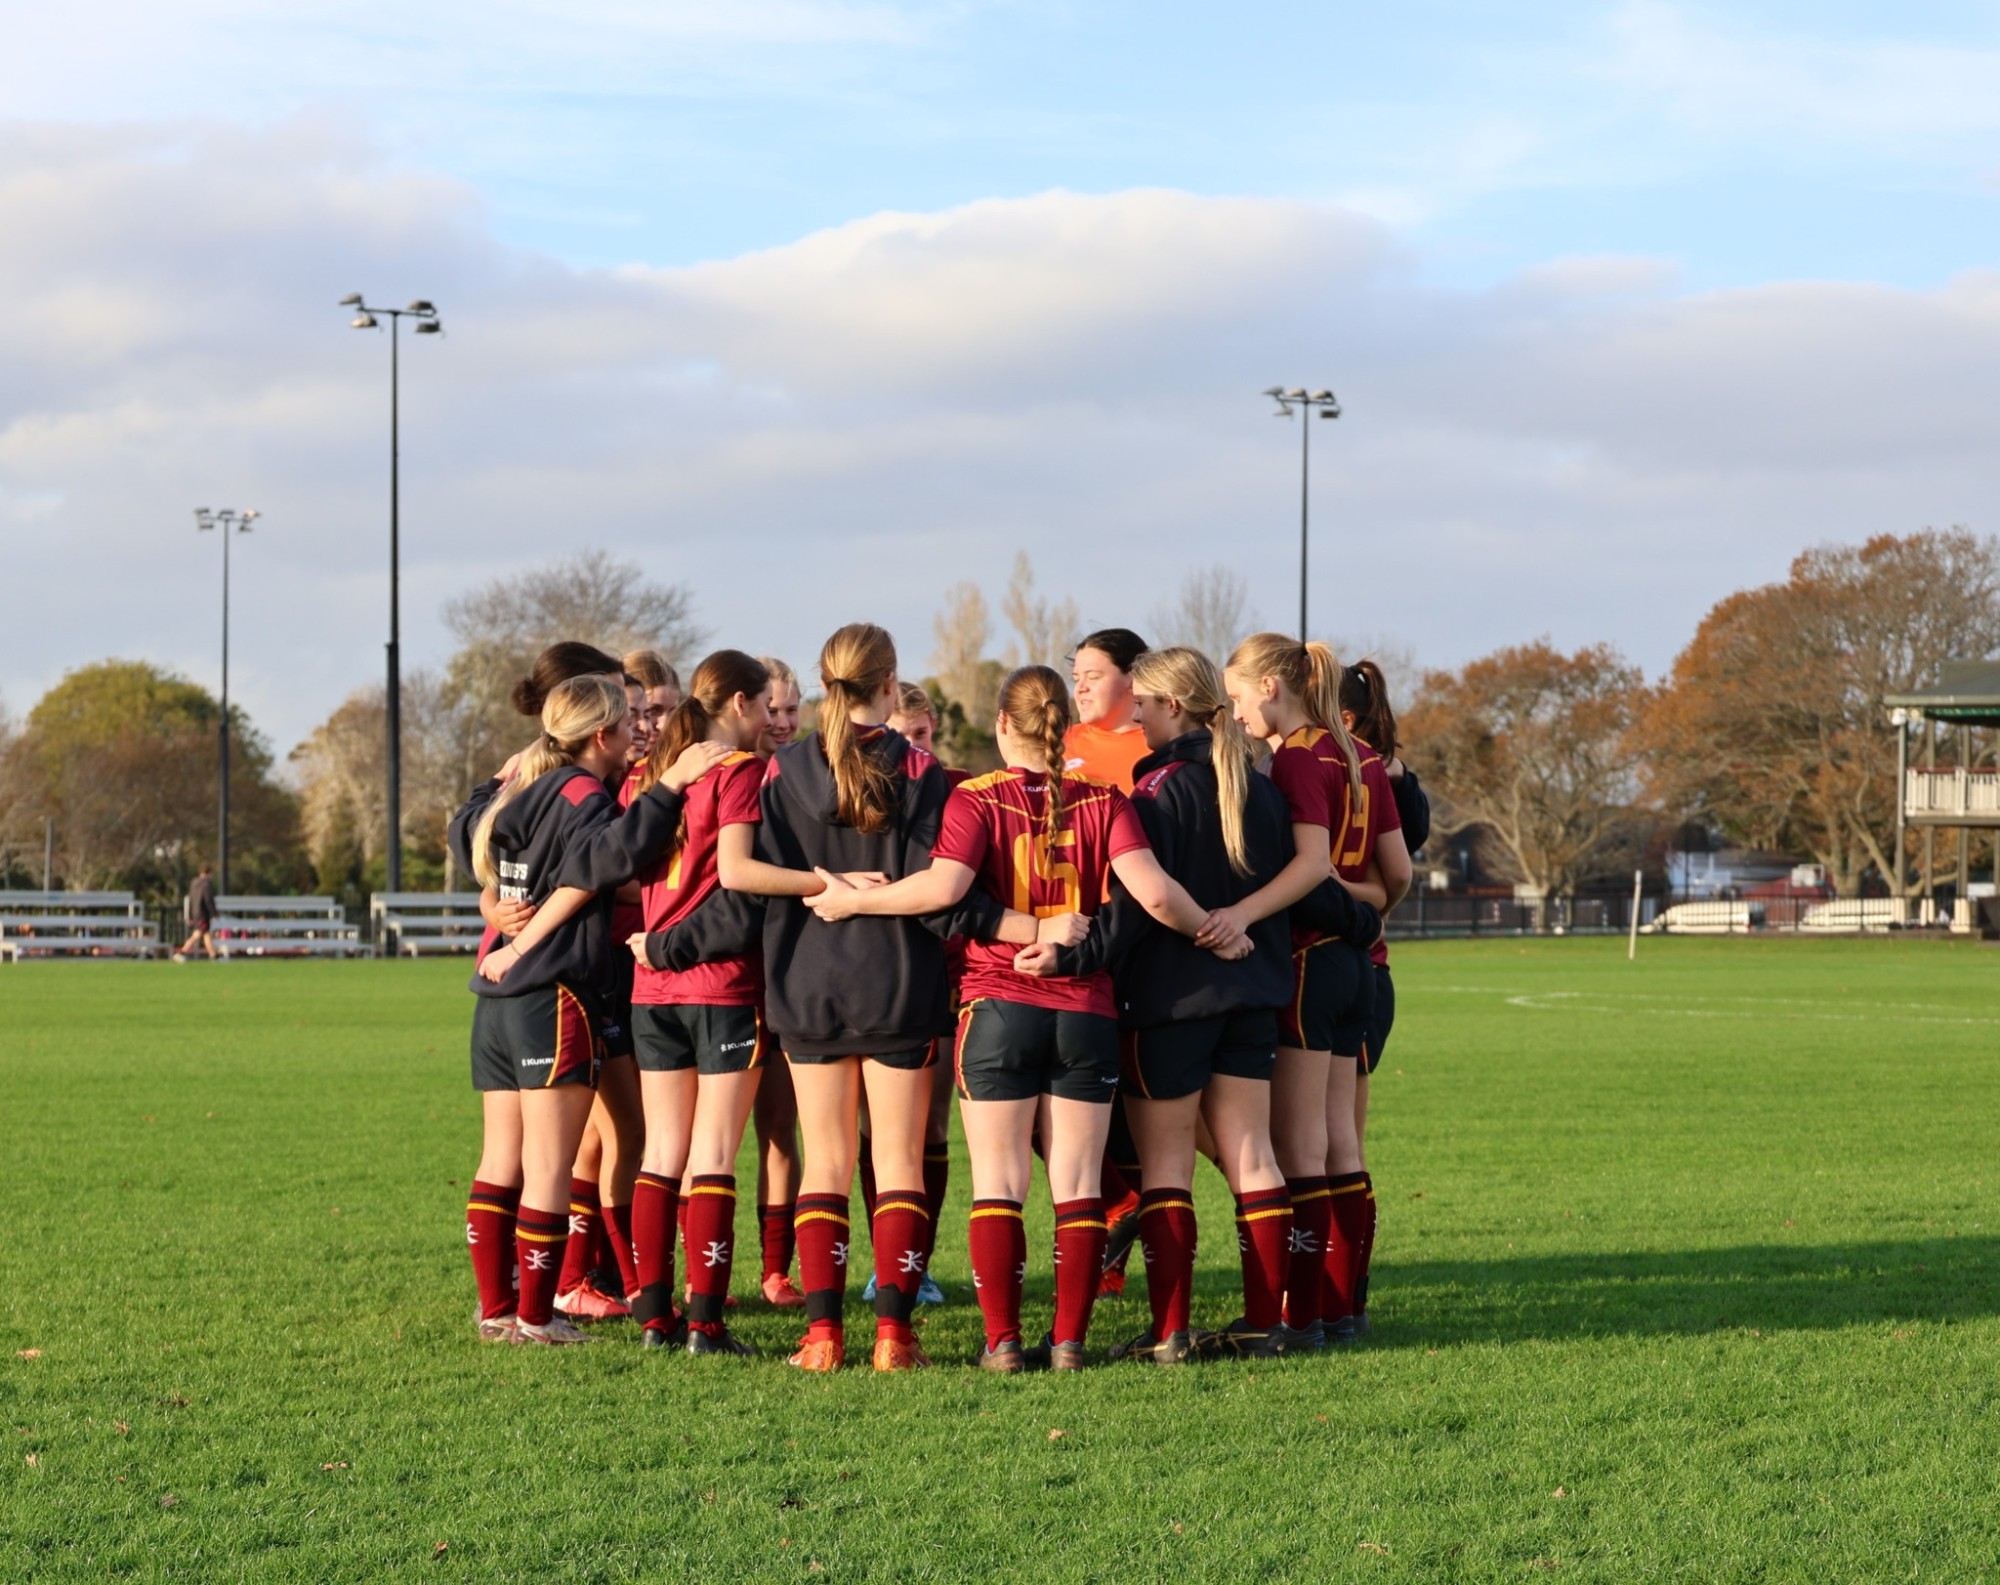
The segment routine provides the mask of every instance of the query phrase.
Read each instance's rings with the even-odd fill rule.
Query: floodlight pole
[[[1273,416],[1292,417],[1295,406],[1304,411],[1308,421],[1302,425],[1299,614],[1299,635],[1301,644],[1308,639],[1309,541],[1309,454],[1310,416],[1315,412],[1323,419],[1331,420],[1340,417],[1342,410],[1333,393],[1324,389],[1309,393],[1303,388],[1271,387],[1263,393],[1278,402],[1278,410]]]
[[[441,328],[437,310],[428,300],[418,300],[401,309],[367,306],[359,292],[341,299],[341,306],[354,308],[353,329],[379,328],[378,315],[391,319],[391,463],[390,616],[386,660],[385,724],[387,753],[386,889],[393,893],[402,890],[402,843],[400,827],[400,782],[401,760],[400,708],[399,337],[401,317],[415,319],[415,334],[437,334]]]
[[[230,804],[229,612],[229,545],[235,533],[247,533],[260,514],[256,509],[212,511],[200,507],[195,513],[198,531],[220,530],[223,551],[222,568],[221,712],[219,730],[219,789],[217,879],[217,894],[229,893]]]

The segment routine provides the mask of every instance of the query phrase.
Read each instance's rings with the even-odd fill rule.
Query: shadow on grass
[[[1754,1245],[1688,1251],[1527,1255],[1502,1259],[1378,1261],[1371,1294],[1372,1344],[1387,1347],[1625,1335],[1698,1334],[1726,1330],[1830,1329],[1904,1322],[1969,1321],[2000,1315],[2000,1238],[1984,1236],[1879,1240],[1832,1245]],[[1233,1294],[1222,1274],[1203,1271],[1196,1307],[1226,1308]]]

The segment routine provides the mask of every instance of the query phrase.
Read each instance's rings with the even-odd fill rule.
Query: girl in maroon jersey
[[[582,676],[557,684],[544,697],[541,736],[510,763],[509,774],[480,787],[451,822],[453,851],[482,882],[528,904],[547,903],[520,938],[500,946],[488,938],[474,981],[473,1072],[485,1116],[485,1143],[466,1219],[481,1295],[481,1337],[547,1343],[583,1340],[552,1308],[568,1230],[562,1194],[592,1101],[600,1049],[598,999],[608,957],[607,912],[598,895],[621,884],[668,843],[681,808],[680,790],[708,767],[706,754],[672,765],[658,789],[622,819],[603,781],[623,768],[630,739],[623,688],[604,676]],[[518,1251],[518,1312],[505,1282],[511,1243]]]
[[[1334,1195],[1335,1237],[1329,1241],[1325,1309],[1339,1337],[1354,1336],[1366,1332],[1368,1280],[1376,1229],[1376,1201],[1364,1151],[1370,1076],[1379,1063],[1394,1020],[1395,1002],[1386,939],[1376,942],[1370,954],[1374,977],[1372,1014],[1363,1058],[1356,1064],[1352,1107],[1343,1113],[1332,1085],[1329,1094],[1329,1180]],[[1344,669],[1340,687],[1341,719],[1360,748],[1371,794],[1369,831],[1364,844],[1372,877],[1379,880],[1387,893],[1386,913],[1406,895],[1413,873],[1403,811],[1406,803],[1423,796],[1396,758],[1399,744],[1385,679],[1375,661],[1364,659]]]
[[[968,948],[954,1067],[973,1173],[972,1259],[986,1330],[983,1367],[1016,1372],[1028,1363],[1021,1340],[1021,1285],[1026,1253],[1021,1209],[1030,1183],[1032,1134],[1040,1115],[1056,1219],[1056,1305],[1045,1362],[1057,1369],[1080,1369],[1105,1241],[1099,1170],[1120,1066],[1110,975],[1040,979],[1016,969],[1012,950],[979,941]],[[1028,914],[1090,916],[1100,905],[1111,873],[1154,918],[1192,937],[1209,918],[1160,867],[1122,791],[1063,772],[1064,738],[1072,720],[1066,686],[1053,669],[1032,665],[1010,673],[1001,690],[994,734],[1006,769],[970,779],[950,794],[929,868],[888,886],[857,890],[832,877],[810,905],[822,920],[934,912],[959,902],[977,882],[994,900]]]
[[[1280,1017],[1280,1041],[1271,1097],[1273,1145],[1293,1203],[1293,1238],[1280,1343],[1286,1350],[1324,1346],[1323,1290],[1333,1210],[1327,1175],[1330,1086],[1335,1084],[1351,1109],[1353,1065],[1363,1051],[1372,1003],[1372,973],[1363,954],[1339,939],[1306,927],[1293,929],[1294,1000]],[[1279,875],[1248,899],[1216,912],[1221,929],[1237,931],[1302,899],[1333,871],[1335,857],[1355,839],[1352,820],[1365,794],[1361,758],[1339,720],[1336,692],[1340,665],[1326,646],[1268,632],[1245,639],[1233,652],[1223,674],[1235,716],[1248,732],[1274,746],[1266,770],[1286,798],[1292,819],[1295,856]],[[1387,899],[1380,884],[1340,877],[1352,893],[1380,909]]]
[[[761,957],[755,951],[674,971],[655,968],[644,956],[646,932],[667,930],[723,885],[756,873],[751,851],[764,767],[754,751],[768,728],[769,676],[762,664],[741,651],[723,650],[704,658],[690,679],[684,700],[665,724],[641,784],[697,741],[719,746],[729,756],[688,790],[679,840],[672,854],[642,879],[643,928],[629,942],[639,962],[633,992],[634,1032],[646,1118],[645,1155],[635,1192],[634,1237],[640,1271],[638,1312],[646,1345],[664,1346],[674,1334],[671,1272],[676,1200],[686,1182],[685,1236],[690,1260],[687,1347],[691,1354],[748,1354],[750,1349],[731,1335],[723,1319],[734,1251],[735,1159],[768,1054],[760,1009],[763,986]]]

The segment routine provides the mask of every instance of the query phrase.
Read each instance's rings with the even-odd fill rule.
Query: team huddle
[[[820,653],[817,726],[800,736],[801,688],[783,662],[725,649],[704,658],[686,684],[651,650],[616,658],[582,642],[551,645],[513,696],[542,732],[453,816],[452,852],[485,890],[470,1053],[485,1139],[465,1218],[484,1340],[543,1345],[591,1341],[578,1322],[632,1316],[643,1346],[742,1356],[753,1350],[730,1331],[739,1149],[755,1122],[764,1301],[805,1312],[794,1367],[827,1372],[845,1364],[851,1190],[858,1166],[873,1250],[874,1369],[928,1366],[911,1324],[916,1305],[943,1299],[929,1273],[948,1181],[949,1102],[956,1091],[973,1184],[968,1249],[985,1333],[977,1364],[992,1371],[1081,1368],[1096,1298],[1123,1288],[1125,1254],[1140,1244],[1152,1324],[1109,1354],[1153,1363],[1311,1351],[1365,1332],[1376,1201],[1362,1152],[1369,1087],[1395,1015],[1381,919],[1405,894],[1430,815],[1420,786],[1401,764],[1384,678],[1371,661],[1343,669],[1326,647],[1267,632],[1243,640],[1222,665],[1185,646],[1153,650],[1124,628],[1091,633],[1075,649],[1071,686],[1049,666],[1021,666],[1002,681],[992,727],[1002,769],[948,771],[931,753],[937,710],[922,688],[900,683],[890,635],[860,622],[834,632]],[[1224,1326],[1199,1330],[1190,1312],[1197,1233],[1192,1188],[1206,1154],[1234,1195],[1243,1310]],[[1044,1160],[1055,1220],[1054,1317],[1023,1334],[1024,1208],[1037,1154]]]

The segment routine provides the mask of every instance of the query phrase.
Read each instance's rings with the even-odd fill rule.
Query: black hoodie
[[[566,766],[539,777],[499,811],[490,844],[503,897],[539,905],[562,885],[601,894],[538,944],[497,985],[475,974],[470,989],[481,996],[514,996],[560,983],[574,990],[599,993],[607,987],[611,963],[610,914],[614,889],[657,860],[673,842],[682,810],[682,795],[657,784],[623,812],[602,781],[577,766]],[[497,779],[479,786],[450,822],[448,836],[456,862],[472,874],[472,832],[502,785]],[[480,948],[480,958],[505,939],[489,928]]]
[[[826,925],[798,898],[772,898],[765,909],[766,1020],[788,1053],[809,1056],[877,1055],[914,1050],[949,1028],[949,987],[942,939],[926,922],[914,918],[860,917]],[[833,774],[817,733],[780,748],[767,769],[755,854],[766,862],[794,870],[877,871],[894,881],[929,867],[949,784],[936,759],[888,728],[857,729],[866,751],[894,769],[895,804],[890,824],[872,836],[839,822]]]
[[[1058,954],[1059,973],[1087,973],[1108,961],[1113,969],[1121,1026],[1138,1029],[1241,1010],[1285,1006],[1293,995],[1290,920],[1285,912],[1270,916],[1249,928],[1253,951],[1244,959],[1229,963],[1179,933],[1157,924],[1114,879],[1112,898],[1081,947]],[[1249,874],[1236,873],[1224,843],[1210,732],[1199,730],[1182,735],[1135,765],[1133,803],[1162,866],[1206,910],[1240,902],[1273,879],[1294,857],[1289,808],[1281,791],[1265,776],[1250,775],[1243,825]],[[1369,942],[1379,930],[1379,915],[1330,878],[1300,904],[1332,933],[1350,938],[1364,931]]]

